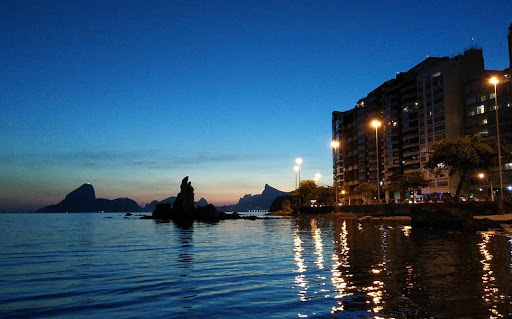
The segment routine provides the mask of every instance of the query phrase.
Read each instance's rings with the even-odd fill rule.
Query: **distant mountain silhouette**
[[[98,198],[97,200],[93,186],[90,184],[84,184],[70,193],[59,203],[55,205],[49,205],[38,210],[38,212],[97,212],[101,211],[108,212],[139,212],[143,209],[133,200],[128,198],[120,198],[113,200]]]
[[[263,192],[260,194],[255,195],[247,194],[240,198],[238,203],[234,205],[219,206],[218,209],[222,211],[238,211],[240,212],[254,210],[268,210],[273,201],[279,196],[286,195],[290,192],[284,192],[276,189],[272,187],[267,184],[265,184]]]
[[[155,200],[148,204],[146,204],[143,210],[147,212],[151,212],[155,210],[157,205],[160,204],[165,203],[169,203],[172,207],[177,197],[173,196],[160,201]],[[193,203],[195,207],[203,207],[207,205],[208,205],[208,203],[206,199],[202,198],[198,201]]]

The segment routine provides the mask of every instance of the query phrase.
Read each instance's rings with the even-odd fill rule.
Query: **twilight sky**
[[[383,82],[395,77],[397,71],[405,71],[429,56],[451,56],[461,53],[473,43],[482,48],[487,70],[508,68],[507,29],[512,20],[512,1],[353,1],[223,1],[215,0],[193,1],[8,1],[0,1],[0,82],[0,211],[31,210],[60,201],[68,193],[87,181],[94,185],[97,197],[109,198],[130,197],[140,204],[177,195],[182,177],[189,175],[196,192],[196,198],[204,197],[213,204],[231,204],[247,193],[260,194],[265,183],[285,191],[295,188],[294,158],[303,157],[302,179],[313,179],[315,173],[322,173],[320,184],[332,184],[331,145],[331,111],[351,109],[358,100]]]

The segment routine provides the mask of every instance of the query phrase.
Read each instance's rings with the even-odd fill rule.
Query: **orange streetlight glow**
[[[497,84],[499,83],[499,79],[496,77],[491,77],[489,80],[490,83],[494,85],[495,93],[494,99],[495,101],[496,123],[496,135],[497,139],[498,157],[499,174],[500,182],[500,199],[502,203],[503,201],[503,176],[502,169],[501,152],[500,131],[499,122],[497,92]]]
[[[371,123],[371,125],[375,128],[376,156],[376,167],[377,187],[377,204],[381,204],[380,193],[380,173],[379,160],[380,162],[379,153],[378,133],[378,129],[382,124],[380,121],[375,119]]]
[[[372,126],[376,128],[380,127],[382,124],[379,120],[373,120],[371,123]]]

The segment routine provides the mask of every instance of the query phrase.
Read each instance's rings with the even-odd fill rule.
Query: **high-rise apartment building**
[[[466,83],[464,88],[465,98],[465,127],[467,136],[476,134],[493,139],[497,137],[497,123],[499,123],[501,144],[504,148],[502,152],[512,152],[512,44],[512,23],[509,28],[508,38],[509,58],[509,68],[501,71],[495,70],[487,70],[483,72],[481,76]],[[493,172],[482,172],[487,175],[484,181],[479,180],[477,176],[471,176],[469,191],[478,194],[482,187],[482,183],[487,184],[494,180],[494,187],[499,187],[498,183],[499,179],[499,171],[497,167]],[[502,170],[504,185],[504,191],[509,195],[512,191],[512,164],[508,163],[502,163]],[[494,85],[489,81],[493,77],[499,81],[496,86],[496,93]],[[496,112],[496,102],[498,105],[498,112]],[[498,122],[495,114],[498,113]]]
[[[452,138],[464,135],[465,131],[464,120],[465,99],[464,92],[464,84],[473,79],[480,77],[484,70],[484,64],[482,50],[476,49],[469,49],[462,54],[451,58],[440,59],[421,70],[417,76],[418,97],[419,145],[421,154],[420,161],[420,168],[424,166],[429,159],[432,144],[446,138]],[[428,170],[422,169],[424,177],[430,181],[430,186],[421,191],[425,193],[454,193],[457,185],[456,177],[450,177],[447,172],[438,177]]]
[[[463,89],[466,79],[483,71],[483,60],[481,50],[472,49],[452,58],[428,58],[408,71],[398,74],[396,78],[384,83],[358,102],[354,109],[344,112],[333,112],[333,138],[342,144],[333,155],[335,183],[351,193],[360,183],[367,182],[377,185],[377,166],[375,132],[370,126],[372,118],[377,118],[384,124],[379,130],[379,179],[384,186],[393,174],[420,172],[433,183],[426,192],[447,192],[451,191],[448,175],[439,179],[422,168],[428,159],[430,147],[435,141],[443,138],[459,136],[464,133],[464,93]],[[387,201],[390,193],[382,192]]]
[[[497,86],[498,105],[501,143],[505,146],[505,151],[512,152],[512,79],[511,68],[501,71],[485,71],[482,49],[472,48],[459,55],[452,57],[429,57],[406,72],[397,74],[396,78],[384,83],[357,102],[354,108],[344,112],[335,111],[332,115],[332,125],[333,139],[340,142],[340,146],[333,154],[333,173],[335,183],[355,198],[359,197],[352,192],[360,183],[367,182],[376,185],[378,179],[384,186],[394,174],[420,172],[429,182],[429,186],[420,191],[424,194],[455,193],[459,177],[452,177],[446,172],[436,176],[424,168],[430,157],[432,145],[440,140],[457,137],[466,134],[478,134],[492,138],[496,136],[495,97],[494,86],[488,83],[490,76],[497,76],[500,82]],[[378,129],[379,163],[377,173],[377,161],[375,129],[370,126],[370,121],[376,118],[384,124]],[[511,176],[506,180],[512,194],[512,164],[504,163],[503,167]],[[512,66],[512,24],[508,36],[509,58]],[[387,200],[389,193],[382,192]]]

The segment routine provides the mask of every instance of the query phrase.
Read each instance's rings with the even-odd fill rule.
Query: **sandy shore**
[[[512,214],[503,214],[499,215],[477,215],[473,217],[476,219],[483,219],[485,218],[496,221],[505,221],[512,220]]]

